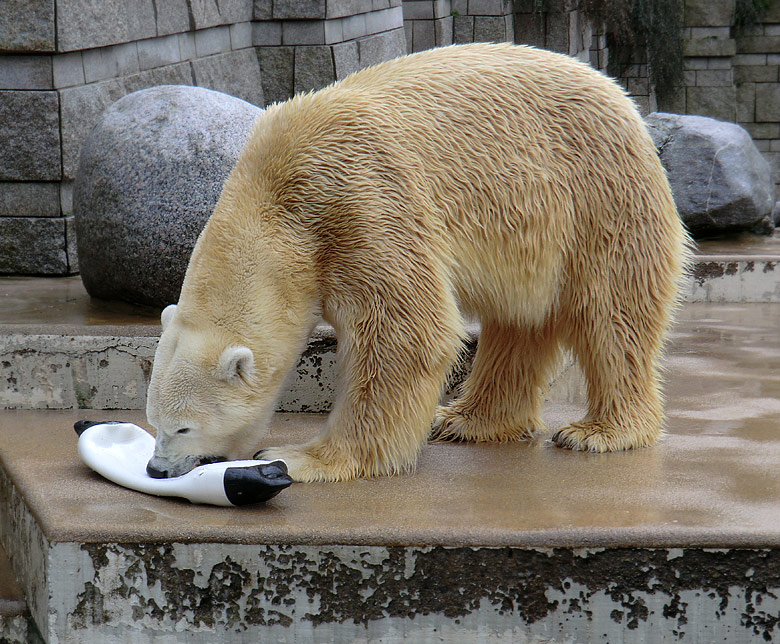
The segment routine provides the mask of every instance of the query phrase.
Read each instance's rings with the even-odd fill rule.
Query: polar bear
[[[427,438],[446,441],[513,441],[529,439],[541,431],[540,400],[562,349],[571,349],[587,379],[588,404],[586,418],[557,430],[551,440],[560,447],[599,452],[651,446],[662,433],[663,415],[659,384],[659,357],[677,298],[688,245],[664,171],[636,108],[615,83],[588,66],[561,54],[510,44],[472,44],[424,51],[368,68],[326,88],[270,107],[259,118],[192,255],[177,306],[166,309],[148,394],[147,418],[158,430],[155,452],[147,470],[154,476],[180,475],[201,461],[250,455],[271,415],[285,379],[321,317],[335,327],[341,373],[337,397],[322,434],[304,445],[264,449],[262,458],[285,460],[295,481],[334,481],[411,471]],[[465,315],[480,318],[481,333],[472,371],[455,402],[436,408],[442,388],[463,344]]]

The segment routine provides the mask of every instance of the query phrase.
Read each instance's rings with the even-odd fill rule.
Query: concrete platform
[[[760,236],[746,234],[735,238],[699,242],[689,281],[684,289],[684,297],[687,302],[780,302],[780,235]]]
[[[426,447],[414,476],[328,485],[295,485],[265,506],[226,510],[145,496],[106,482],[78,462],[72,422],[80,418],[122,418],[144,425],[145,389],[159,332],[158,311],[90,300],[78,279],[0,278],[0,441],[0,549],[0,643],[61,644],[264,642],[676,642],[747,642],[780,640],[780,308],[780,239],[748,237],[701,243],[668,356],[668,438],[654,449],[597,456],[562,451],[541,441],[518,445],[432,445]],[[315,335],[293,376],[281,410],[326,411],[332,402],[336,342],[331,330],[322,326]],[[585,388],[577,369],[565,368],[550,388],[545,418],[551,429],[581,415]],[[301,441],[319,431],[323,415],[278,414],[265,444]]]
[[[149,497],[114,486],[89,471],[77,460],[72,422],[78,418],[122,418],[144,425],[143,415],[130,411],[5,411],[0,429],[0,503],[9,510],[0,524],[3,542],[21,579],[34,618],[48,642],[372,641],[475,642],[481,641],[738,642],[780,638],[780,342],[776,306],[768,304],[686,304],[668,358],[668,437],[655,448],[605,455],[576,454],[546,445],[427,445],[414,476],[337,484],[295,485],[265,506],[237,509],[192,506],[186,502]],[[318,415],[277,415],[266,444],[302,440],[319,430],[324,418]],[[575,391],[572,401],[549,405],[545,416],[551,428],[578,416],[582,403]]]

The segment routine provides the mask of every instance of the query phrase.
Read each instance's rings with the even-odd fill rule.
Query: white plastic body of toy
[[[153,436],[137,425],[130,423],[110,422],[91,424],[87,421],[81,421],[74,426],[79,434],[78,452],[84,463],[107,479],[122,486],[152,495],[183,497],[194,503],[228,506],[241,505],[266,501],[292,483],[286,472],[286,467],[282,461],[245,460],[213,463],[199,466],[179,477],[159,479],[147,475],[146,466],[154,451],[155,441]]]

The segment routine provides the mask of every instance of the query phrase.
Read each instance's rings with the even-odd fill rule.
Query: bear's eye
[[[182,428],[178,430],[177,431],[176,433],[180,435],[188,434],[191,430],[190,428]]]

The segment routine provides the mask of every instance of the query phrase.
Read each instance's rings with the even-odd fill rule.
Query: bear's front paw
[[[433,442],[509,442],[531,440],[536,432],[544,430],[544,426],[541,420],[522,422],[493,421],[464,413],[453,406],[438,407],[429,435],[429,440]]]
[[[622,429],[614,425],[599,421],[585,421],[570,424],[556,431],[550,440],[559,447],[580,451],[595,452],[599,453],[620,451],[653,445],[657,440],[660,432],[643,434],[634,431]]]
[[[261,450],[255,454],[255,458],[266,460],[283,460],[287,466],[289,475],[295,482],[329,482],[353,480],[357,477],[354,468],[345,463],[325,463],[314,455],[311,449],[304,446],[269,447]]]

